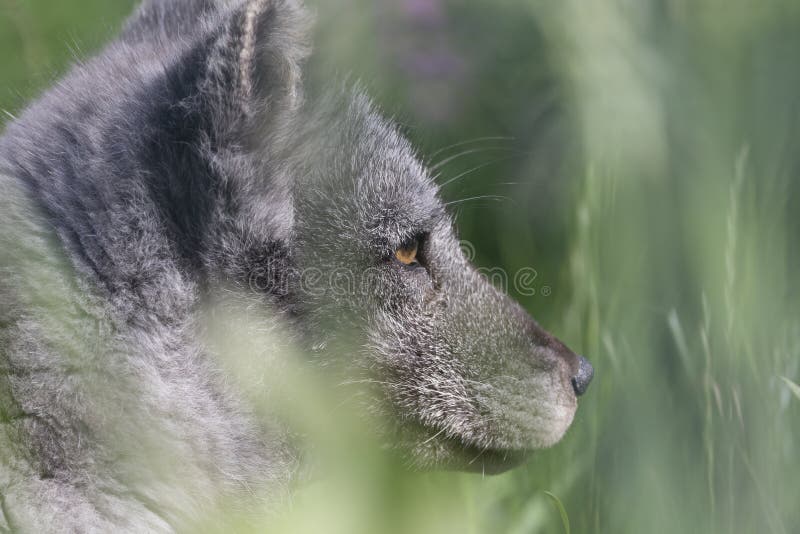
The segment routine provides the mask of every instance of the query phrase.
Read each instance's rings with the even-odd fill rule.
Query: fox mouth
[[[481,447],[465,443],[457,438],[444,438],[445,444],[453,452],[452,458],[444,467],[448,469],[485,474],[499,474],[511,469],[525,462],[532,452],[530,449],[502,449],[487,447]]]
[[[487,474],[499,474],[518,466],[528,459],[533,449],[501,448],[477,445],[457,436],[445,436],[441,432],[432,438],[427,439],[415,448],[427,459],[420,462],[421,458],[411,462],[420,468],[425,469],[449,470]]]

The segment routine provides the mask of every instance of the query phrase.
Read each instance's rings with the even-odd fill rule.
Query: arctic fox
[[[307,351],[307,365],[334,365],[339,373],[370,385],[369,407],[387,422],[379,432],[416,467],[503,470],[520,462],[529,450],[553,445],[562,437],[593,374],[592,366],[547,332],[474,269],[465,258],[431,175],[396,128],[381,116],[360,89],[337,89],[317,99],[304,98],[302,76],[310,19],[295,0],[146,0],[130,19],[120,37],[95,58],[76,67],[5,129],[0,147],[0,531],[47,532],[175,531],[200,510],[241,494],[271,496],[286,490],[298,470],[297,438],[251,404],[242,373],[230,372],[227,350],[207,340],[216,318],[204,312],[207,301],[224,302],[224,310],[263,317],[263,328]],[[279,343],[267,357],[280,363]]]

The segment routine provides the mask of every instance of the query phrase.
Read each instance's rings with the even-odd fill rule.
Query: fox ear
[[[311,18],[297,0],[246,0],[231,2],[218,28],[213,32],[206,59],[206,73],[200,89],[211,114],[230,127],[232,119],[242,119],[249,123],[254,119],[272,121],[296,110],[302,101],[302,66],[310,51],[308,40]]]

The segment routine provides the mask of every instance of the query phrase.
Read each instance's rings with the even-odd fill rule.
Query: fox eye
[[[404,265],[415,266],[419,264],[417,257],[419,245],[418,241],[414,240],[414,241],[397,249],[395,253],[396,258]]]

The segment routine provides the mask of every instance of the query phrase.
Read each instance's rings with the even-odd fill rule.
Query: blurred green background
[[[474,245],[476,264],[514,271],[527,266],[536,269],[535,296],[514,294],[540,322],[593,362],[597,375],[566,438],[553,449],[536,453],[528,465],[497,477],[448,473],[408,474],[389,461],[343,454],[346,476],[301,487],[287,516],[268,523],[273,532],[427,532],[524,533],[565,531],[557,504],[544,493],[549,491],[562,503],[573,532],[639,533],[644,532],[800,532],[800,347],[800,145],[800,3],[795,0],[600,0],[596,1],[482,0],[317,0],[317,52],[308,73],[312,86],[325,87],[331,76],[357,78],[400,124],[427,161],[440,167],[444,198],[460,202],[454,205],[461,237]],[[7,121],[76,60],[90,55],[115,34],[134,2],[118,0],[0,0],[0,121]]]

